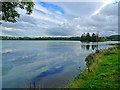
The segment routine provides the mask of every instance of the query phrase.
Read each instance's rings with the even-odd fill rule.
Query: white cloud
[[[20,19],[18,19],[18,22],[14,24],[10,23],[7,23],[3,22],[3,26],[4,28],[3,33],[7,35],[11,35],[30,36],[79,36],[83,33],[86,32],[90,32],[90,33],[94,32],[98,32],[102,35],[106,35],[117,34],[118,30],[118,14],[117,9],[118,11],[118,6],[113,4],[104,4],[104,7],[100,7],[101,5],[101,3],[96,5],[96,3],[91,4],[92,3],[87,3],[83,5],[83,3],[75,3],[74,2],[73,7],[70,5],[73,3],[55,3],[53,4],[59,5],[65,10],[65,14],[61,14],[63,13],[59,12],[60,11],[52,12],[41,6],[40,4],[36,3],[32,14],[29,16],[25,14],[24,10],[20,10],[22,14]],[[90,4],[94,6],[97,7],[92,11],[92,9],[86,8],[89,4]],[[93,13],[89,14],[85,15],[88,11],[93,12]],[[92,14],[97,10],[96,9],[98,9],[99,12],[95,13],[97,14]],[[21,33],[21,31],[24,31],[24,33]],[[80,9],[82,11],[77,11]],[[82,9],[78,8],[81,7]],[[76,7],[77,9],[77,10],[75,9]],[[83,15],[82,17],[80,16]],[[13,31],[14,33],[11,32]],[[72,9],[70,8],[74,8]]]
[[[11,28],[3,27],[2,28],[3,32],[4,30],[7,31],[26,31],[22,29]]]
[[[62,15],[62,13],[58,11],[56,11],[56,13]]]

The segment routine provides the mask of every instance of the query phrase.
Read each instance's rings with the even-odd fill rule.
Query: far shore
[[[92,36],[88,35],[88,36],[74,37],[12,37],[4,36],[0,36],[0,40],[51,40],[51,41],[55,40],[58,41],[56,40],[63,41],[75,41],[88,42],[99,42],[112,41],[120,41],[119,37],[120,39],[120,35],[114,35],[106,37],[104,37],[94,36],[96,35]]]

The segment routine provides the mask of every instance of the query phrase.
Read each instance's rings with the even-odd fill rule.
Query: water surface
[[[74,76],[78,74],[79,72],[78,68],[79,66],[82,70],[84,69],[86,65],[85,61],[85,57],[90,53],[95,51],[95,49],[104,49],[110,47],[111,45],[112,44],[119,43],[114,41],[109,42],[89,43],[82,43],[78,41],[24,41],[4,40],[2,43],[2,71],[3,69],[2,76],[3,76],[2,79],[3,79],[2,84],[3,88],[24,88],[25,86],[29,86],[30,83],[36,82],[36,84],[43,88],[47,88],[64,87],[74,78]]]

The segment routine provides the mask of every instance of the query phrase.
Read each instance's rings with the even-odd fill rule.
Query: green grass
[[[110,47],[110,48],[98,51],[95,52],[97,53],[92,53],[88,56],[87,56],[85,60],[86,60],[87,66],[90,70],[86,69],[81,73],[76,76],[73,81],[68,87],[69,88],[119,88],[120,78],[120,74],[118,66],[119,65],[118,58],[118,52],[120,52],[120,49],[118,49],[118,46],[112,46],[114,47]]]

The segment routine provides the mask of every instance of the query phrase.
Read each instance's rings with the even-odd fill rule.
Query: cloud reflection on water
[[[13,52],[9,53],[3,54],[3,78],[3,87],[8,87],[6,88],[13,87],[24,87],[24,83],[30,84],[29,83],[32,81],[36,81],[45,85],[47,86],[45,87],[51,87],[51,82],[46,82],[46,80],[49,81],[53,81],[53,83],[52,84],[54,84],[57,86],[52,85],[52,88],[53,87],[58,87],[57,85],[63,84],[63,82],[56,84],[54,83],[59,81],[56,81],[61,79],[59,78],[64,78],[65,81],[69,80],[70,80],[78,73],[79,73],[78,68],[80,65],[81,69],[84,69],[85,68],[85,64],[86,64],[84,60],[87,55],[91,52],[97,48],[105,48],[109,47],[109,45],[101,44],[101,46],[94,44],[89,43],[85,43],[65,41],[56,41],[58,42],[52,41],[20,41],[22,42],[17,41],[11,42],[3,41],[3,50],[7,50],[6,49],[8,46],[10,50],[12,49],[17,50],[15,49],[20,49],[20,51]],[[16,81],[16,86],[14,86],[14,84]],[[66,82],[64,82],[64,83],[65,85]],[[8,84],[9,82],[9,86]]]

